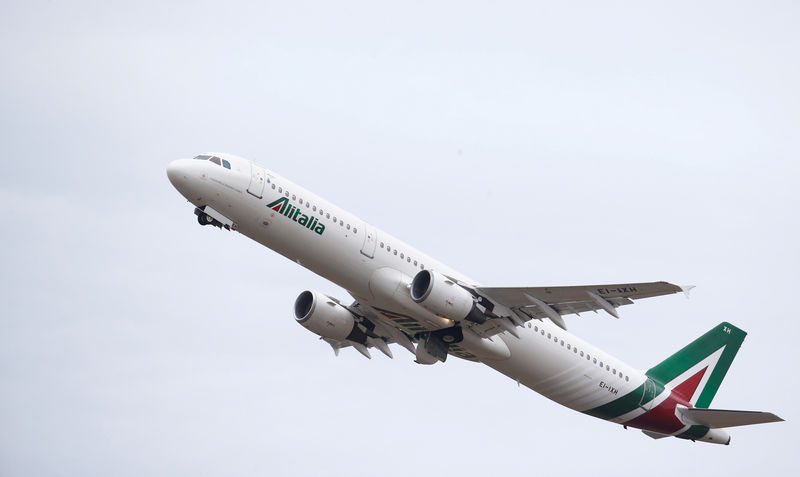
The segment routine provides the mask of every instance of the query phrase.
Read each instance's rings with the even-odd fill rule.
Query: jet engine
[[[353,333],[361,335],[356,326],[354,316],[351,312],[332,299],[316,291],[304,291],[297,298],[294,305],[294,312],[296,321],[309,330],[320,336],[337,341],[342,341],[352,338]],[[359,342],[364,340],[358,339]]]
[[[472,294],[449,278],[435,271],[427,270],[421,270],[414,278],[411,283],[410,294],[413,301],[421,305],[429,311],[439,316],[456,321],[467,320],[482,324],[486,319],[485,313],[478,309]]]

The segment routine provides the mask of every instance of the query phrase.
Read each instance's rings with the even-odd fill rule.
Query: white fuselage
[[[392,236],[371,226],[357,217],[296,184],[270,171],[262,169],[263,184],[254,184],[258,166],[244,159],[224,154],[232,168],[226,169],[208,161],[180,160],[170,165],[168,173],[175,187],[197,207],[210,206],[236,224],[237,231],[348,290],[362,304],[380,310],[385,308],[384,303],[376,303],[370,288],[370,279],[377,270],[389,268],[411,278],[423,268],[436,270],[467,284],[478,286],[476,282]],[[644,373],[629,366],[546,320],[534,321],[518,328],[519,339],[505,332],[493,337],[504,341],[511,353],[508,359],[498,360],[480,359],[483,363],[553,400],[578,411],[589,410],[618,398],[641,386],[646,380]],[[284,197],[305,216],[313,216],[324,229],[321,234],[298,223],[295,219],[282,215],[266,205]],[[370,248],[367,238],[368,233],[375,242]]]

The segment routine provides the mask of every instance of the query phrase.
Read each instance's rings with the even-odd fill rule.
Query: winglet
[[[680,286],[681,289],[687,299],[689,299],[691,290],[696,287],[693,285],[688,285],[684,286]]]

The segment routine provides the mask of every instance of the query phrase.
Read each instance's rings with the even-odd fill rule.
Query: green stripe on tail
[[[724,349],[716,364],[709,363],[714,369],[700,393],[694,406],[700,408],[708,408],[742,343],[746,335],[744,331],[724,321],[679,351],[646,372],[647,377],[653,382],[654,386],[648,388],[643,384],[626,395],[605,404],[582,412],[603,419],[612,419],[627,413],[648,402],[664,390],[665,385],[722,348]]]
[[[726,322],[723,322],[662,362],[647,371],[646,375],[658,383],[665,384],[670,382],[695,365],[724,347],[722,354],[713,369],[712,373],[702,390],[694,406],[700,408],[708,408],[740,347],[746,335],[744,331]]]

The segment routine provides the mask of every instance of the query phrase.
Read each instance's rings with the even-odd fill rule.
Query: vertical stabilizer
[[[686,392],[692,395],[682,396],[694,406],[700,408],[708,408],[740,347],[746,335],[744,331],[726,322],[723,322],[662,362],[647,371],[647,376],[660,383],[672,387],[691,380],[697,385],[685,386]]]

